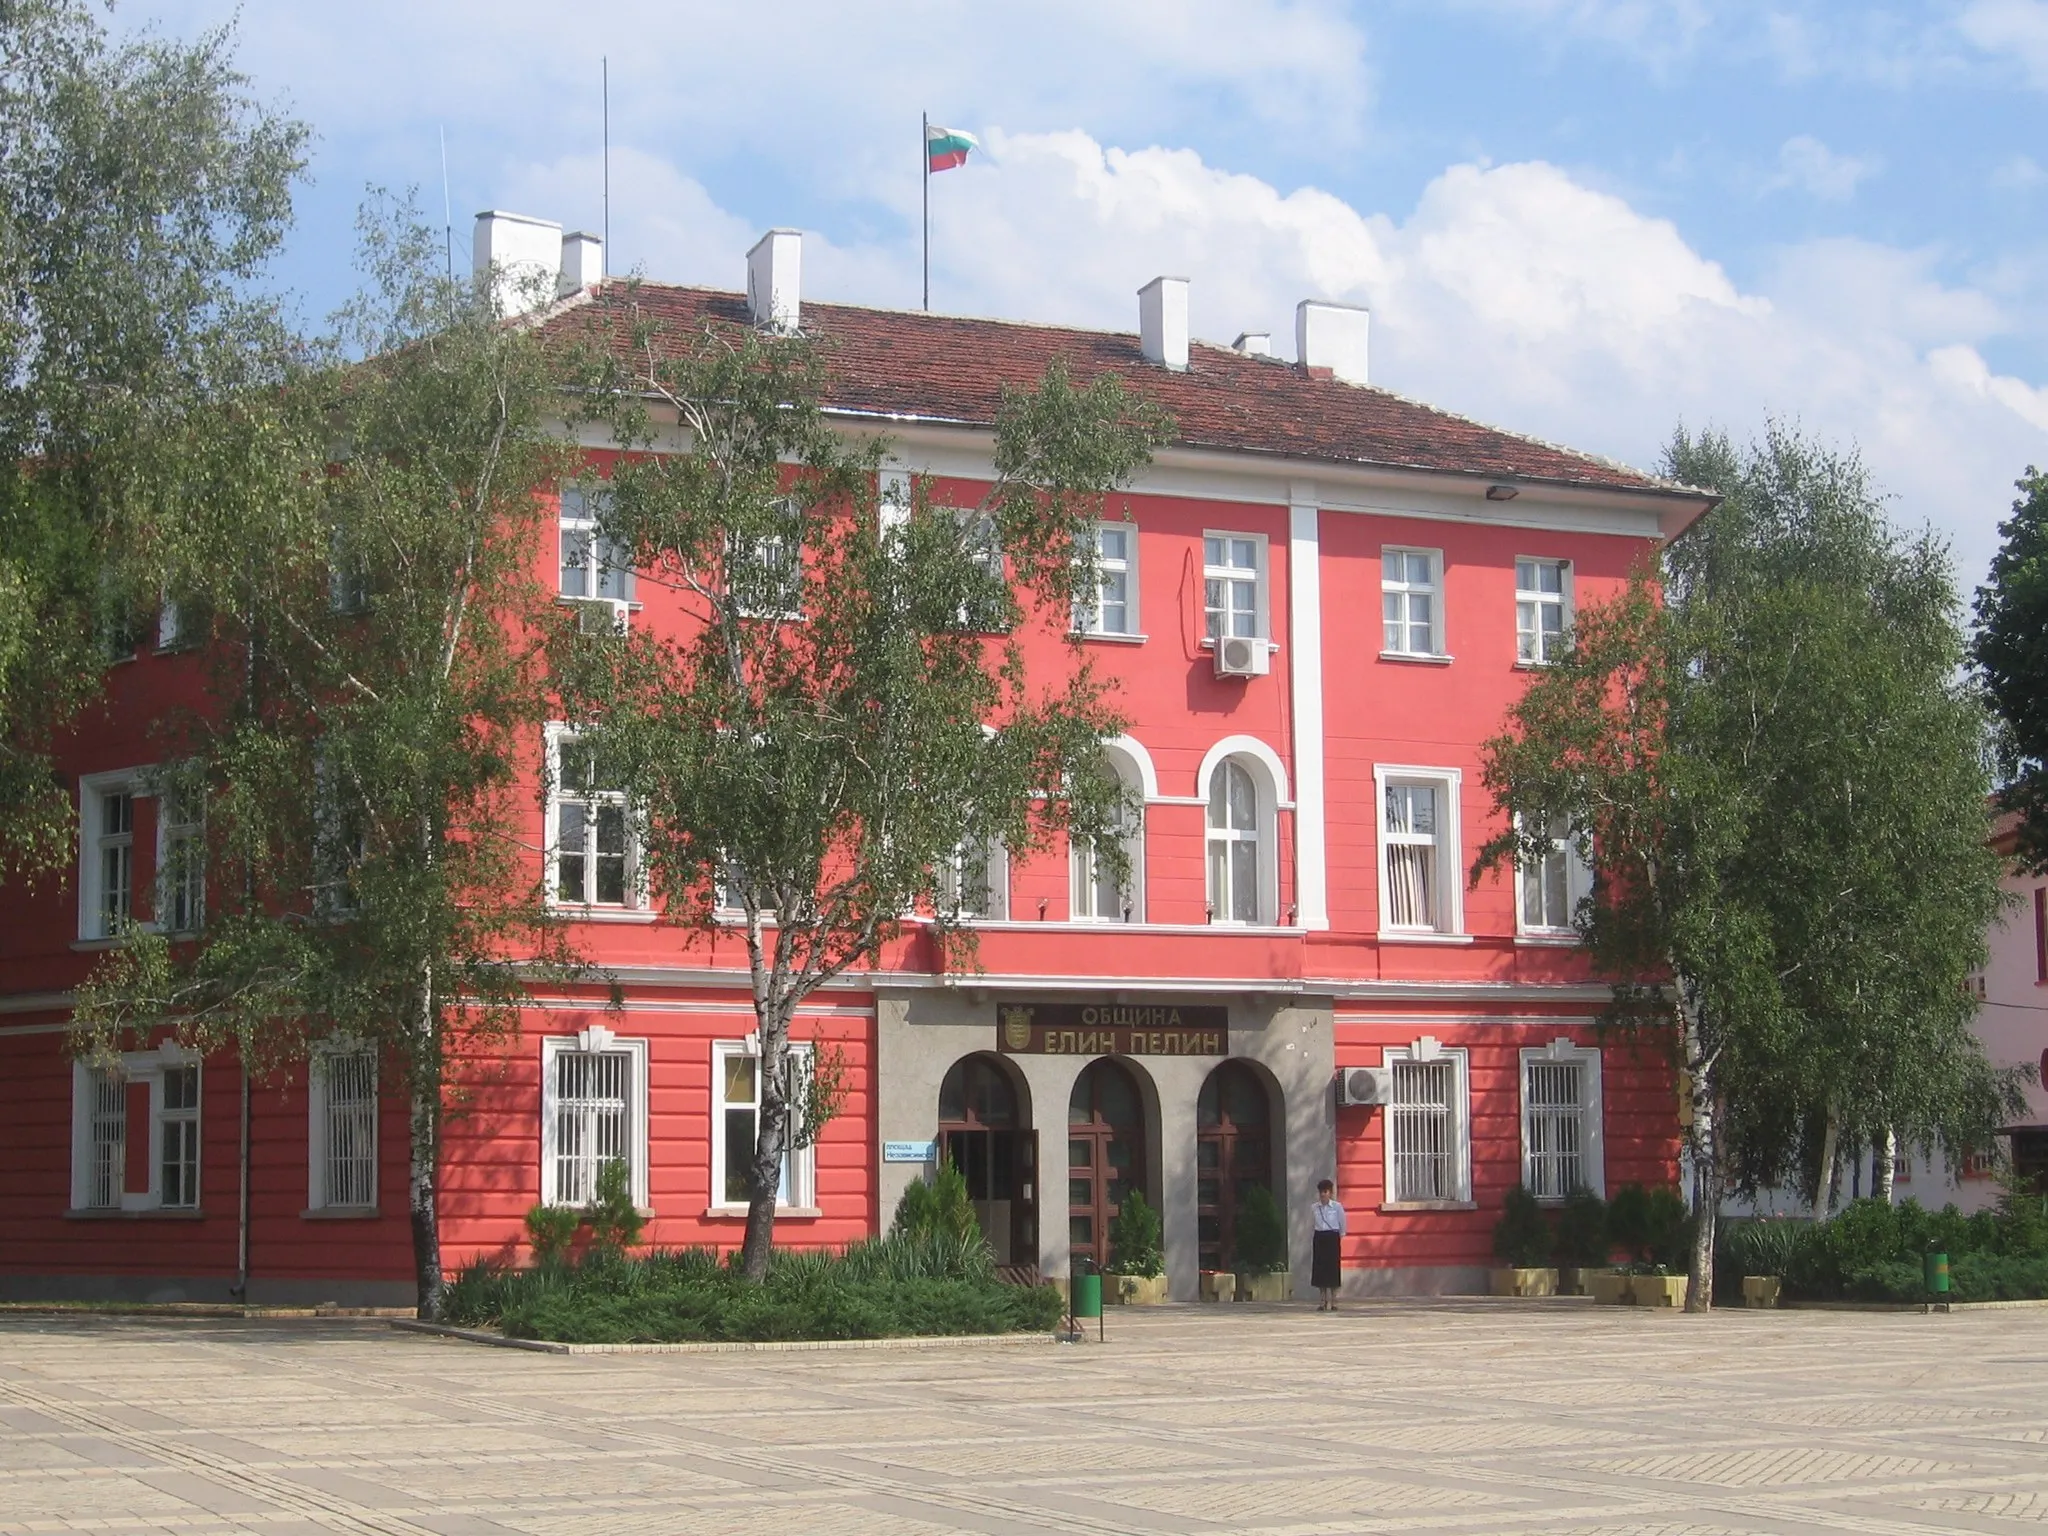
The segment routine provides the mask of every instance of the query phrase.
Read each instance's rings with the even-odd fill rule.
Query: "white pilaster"
[[[1324,701],[1320,588],[1319,515],[1314,485],[1295,483],[1290,490],[1288,655],[1293,724],[1296,923],[1315,931],[1329,928],[1325,818]]]

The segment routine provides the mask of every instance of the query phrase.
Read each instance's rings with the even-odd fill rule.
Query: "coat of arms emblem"
[[[1011,1051],[1021,1051],[1028,1047],[1031,1039],[1032,1013],[1030,1007],[1012,1006],[1001,1009],[1001,1024],[1004,1043]]]

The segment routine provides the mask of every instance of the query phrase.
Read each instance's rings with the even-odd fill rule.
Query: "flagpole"
[[[921,113],[920,151],[922,168],[923,240],[923,310],[929,312],[929,186],[930,166],[928,114]]]

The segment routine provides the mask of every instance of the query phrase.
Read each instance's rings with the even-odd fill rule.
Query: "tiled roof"
[[[1511,433],[1425,405],[1384,389],[1313,376],[1288,362],[1195,342],[1185,373],[1147,363],[1133,334],[806,302],[801,307],[802,329],[821,342],[832,378],[826,403],[831,410],[983,426],[993,423],[1002,385],[1033,386],[1054,358],[1064,357],[1077,381],[1115,370],[1173,414],[1179,445],[1303,460],[1452,473],[1501,481],[1537,482],[1623,492],[1702,496],[1617,462]],[[711,324],[747,324],[745,300],[737,293],[663,285],[613,283],[610,294],[677,335]],[[574,333],[607,300],[600,296],[556,309],[543,323],[555,335]]]

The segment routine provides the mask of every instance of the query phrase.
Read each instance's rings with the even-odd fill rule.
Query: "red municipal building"
[[[946,1153],[963,1169],[999,1261],[1062,1279],[1078,1255],[1106,1259],[1110,1222],[1127,1190],[1142,1190],[1162,1215],[1171,1296],[1193,1299],[1201,1269],[1228,1268],[1245,1191],[1266,1185],[1290,1214],[1295,1279],[1306,1285],[1313,1189],[1331,1176],[1348,1211],[1347,1287],[1360,1295],[1481,1291],[1503,1193],[1520,1181],[1545,1198],[1677,1176],[1675,1071],[1662,1049],[1596,1029],[1606,990],[1588,974],[1568,922],[1587,875],[1563,842],[1541,865],[1467,888],[1471,855],[1500,821],[1479,779],[1479,749],[1585,603],[1602,599],[1706,506],[1704,497],[1617,464],[1451,415],[1369,383],[1367,313],[1313,300],[1298,306],[1291,362],[1258,333],[1224,347],[1190,339],[1188,283],[1160,277],[1139,290],[1135,334],[808,302],[800,293],[801,238],[778,230],[747,256],[745,293],[643,284],[637,300],[680,329],[704,319],[802,328],[830,345],[830,413],[847,434],[887,434],[884,503],[924,475],[939,498],[971,507],[986,487],[1000,387],[1033,385],[1057,357],[1082,379],[1113,370],[1171,410],[1178,430],[1098,528],[1102,587],[1084,641],[1132,724],[1104,753],[1144,804],[1121,887],[1063,848],[1030,859],[973,861],[978,966],[948,969],[916,926],[880,966],[818,993],[799,1012],[797,1039],[836,1041],[850,1078],[844,1112],[786,1166],[778,1242],[833,1246],[883,1230],[903,1189]],[[412,1300],[404,1100],[374,1056],[338,1041],[296,1071],[251,1083],[245,1166],[240,1063],[161,1042],[100,1067],[73,1060],[65,1032],[70,994],[123,920],[188,931],[205,924],[204,878],[160,878],[198,827],[153,787],[151,713],[194,686],[199,663],[168,626],[120,662],[62,758],[80,829],[69,878],[0,892],[0,1296],[225,1300],[246,1238],[251,1302],[405,1304]],[[573,737],[557,729],[535,744],[532,844],[583,953],[615,977],[622,1010],[568,992],[536,1001],[515,1039],[467,1061],[449,1122],[441,1197],[445,1262],[523,1254],[528,1207],[589,1199],[599,1156],[624,1156],[654,1244],[737,1246],[744,1226],[738,1156],[752,1142],[757,1081],[744,950],[734,938],[693,936],[644,906],[601,795],[541,769]],[[478,217],[477,258],[553,271],[561,297],[544,324],[571,325],[602,270],[594,239],[496,212]],[[676,622],[666,590],[589,570],[589,499],[573,485],[559,492],[560,536],[533,555],[568,598],[610,600],[633,626]]]

